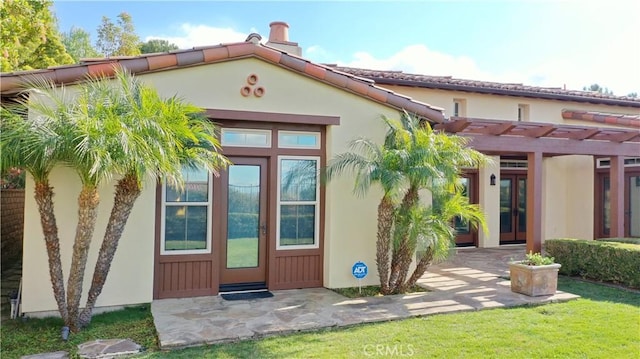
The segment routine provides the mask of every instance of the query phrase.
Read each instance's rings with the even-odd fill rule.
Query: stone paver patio
[[[503,278],[508,275],[508,261],[523,258],[525,251],[524,245],[491,249],[458,249],[456,255],[446,262],[432,266],[420,280],[419,285],[428,288],[431,292],[401,295],[355,299],[346,298],[330,290],[322,288],[274,291],[274,297],[265,299],[234,301],[223,300],[220,296],[157,300],[153,302],[151,308],[160,342],[160,347],[164,349],[233,341],[301,331],[382,321],[434,314],[565,301],[579,297],[570,293],[558,292],[554,296],[531,297],[511,292],[509,281]]]

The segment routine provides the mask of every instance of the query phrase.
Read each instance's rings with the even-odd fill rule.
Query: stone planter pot
[[[514,292],[524,294],[530,296],[554,295],[557,289],[557,281],[558,271],[561,266],[560,264],[555,264],[535,266],[527,265],[520,262],[509,262],[511,289]]]

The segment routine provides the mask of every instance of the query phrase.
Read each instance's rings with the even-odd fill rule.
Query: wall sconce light
[[[490,184],[491,186],[495,186],[496,184],[496,178],[495,174],[491,174],[490,179]]]

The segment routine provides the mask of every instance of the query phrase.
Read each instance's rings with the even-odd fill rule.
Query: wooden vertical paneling
[[[276,263],[274,264],[275,272],[275,283],[270,284],[270,288],[275,289],[286,289],[303,288],[318,287],[322,285],[321,281],[320,264],[321,256],[313,250],[301,251],[281,251],[275,258]]]
[[[183,297],[188,297],[202,295],[210,295],[218,291],[213,286],[211,276],[212,264],[210,260],[201,260],[199,261],[177,261],[171,262],[167,261],[160,263],[160,271],[162,278],[158,298]]]

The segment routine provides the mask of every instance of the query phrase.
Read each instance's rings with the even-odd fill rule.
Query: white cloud
[[[221,43],[240,42],[244,41],[247,37],[249,33],[243,33],[231,28],[223,28],[204,25],[194,25],[189,23],[185,23],[180,26],[177,34],[169,35],[153,35],[145,37],[145,41],[152,39],[163,39],[175,44],[181,49],[184,49],[199,46],[203,46],[216,45]]]
[[[617,43],[606,49],[598,49],[600,56],[585,56],[584,52],[572,56],[564,52],[557,57],[551,57],[541,63],[524,68],[519,63],[510,68],[496,70],[481,69],[472,58],[465,56],[457,56],[432,50],[422,44],[407,46],[388,57],[378,58],[366,52],[356,52],[349,61],[337,61],[338,65],[380,70],[400,70],[406,73],[410,73],[440,76],[451,76],[455,78],[512,83],[521,83],[534,86],[557,87],[577,90],[581,90],[583,86],[595,83],[605,86],[619,95],[640,91],[640,55],[626,44]],[[310,48],[306,53],[314,58],[317,51]],[[612,57],[608,54],[625,54]],[[625,52],[619,45],[627,47]],[[323,50],[319,55],[323,55],[327,52]]]
[[[356,52],[353,56],[353,60],[346,62],[339,62],[340,65],[380,70],[401,70],[407,73],[425,74],[439,76],[451,76],[468,79],[481,79],[490,80],[493,76],[479,69],[475,63],[471,58],[463,56],[455,56],[431,50],[424,45],[420,44],[407,46],[389,57],[385,58],[379,59],[366,52]]]

